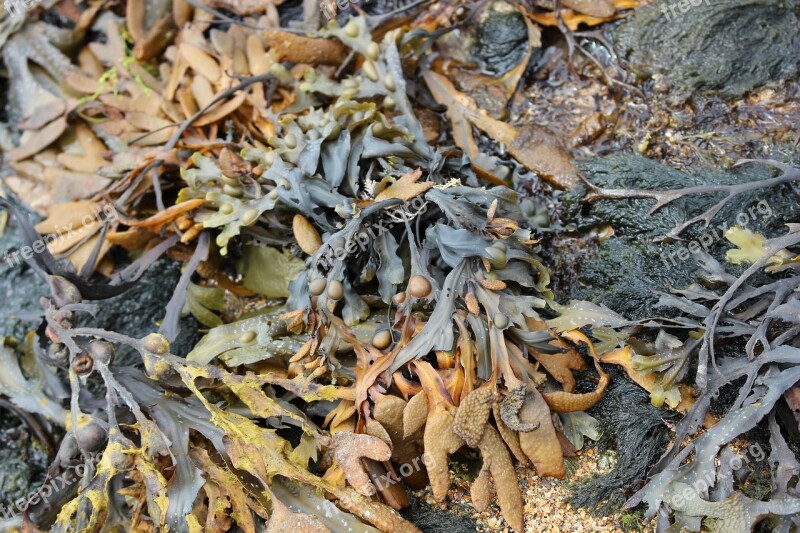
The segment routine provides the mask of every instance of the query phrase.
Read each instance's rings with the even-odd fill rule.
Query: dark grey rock
[[[753,89],[797,74],[800,63],[800,0],[657,0],[654,4],[638,8],[634,15],[618,28],[614,36],[617,51],[634,73],[645,79],[660,73],[671,88],[670,100],[682,101],[694,94],[713,93],[726,98],[736,98]]]
[[[6,516],[17,515],[21,514],[21,509],[14,504],[21,498],[27,499],[28,495],[44,481],[48,460],[47,453],[43,445],[34,439],[28,432],[20,419],[5,409],[0,408],[0,506],[0,521]]]
[[[498,76],[503,74],[519,64],[527,51],[528,39],[528,33],[527,26],[521,14],[517,11],[499,11],[495,9],[488,9],[486,17],[477,28],[475,38],[475,44],[472,51],[475,57],[480,61],[482,66],[488,73]]]
[[[97,315],[89,320],[88,314],[82,318],[85,324],[135,337],[141,337],[158,330],[158,322],[163,319],[166,305],[172,295],[181,273],[181,264],[163,257],[153,264],[137,283],[124,294],[105,300],[92,302],[98,306]],[[13,336],[21,340],[28,331],[37,328],[39,320],[35,314],[41,310],[38,298],[49,294],[46,284],[41,279],[21,258],[9,262],[3,259],[25,244],[17,226],[10,224],[0,240],[0,295],[3,299],[4,309],[0,316],[0,335]],[[199,338],[197,322],[190,316],[181,320],[181,333],[172,347],[173,353],[185,355]]]
[[[43,481],[48,459],[45,447],[31,436],[22,420],[9,410],[0,407],[0,506],[0,520],[5,516],[18,515],[22,510],[13,506],[19,498],[25,498]],[[39,297],[48,293],[47,286],[20,257],[19,262],[8,256],[24,244],[20,231],[14,225],[8,225],[0,239],[0,296],[3,302],[3,309],[0,313],[0,337],[12,336],[21,341],[28,331],[35,328],[40,320],[34,313],[40,309]]]
[[[21,256],[13,256],[14,252],[24,245],[20,231],[17,227],[10,225],[5,230],[0,241],[0,297],[3,303],[3,310],[0,314],[0,336],[13,336],[21,340],[27,331],[36,327],[38,320],[30,313],[40,311],[39,297],[48,294],[47,284],[23,261]]]
[[[91,318],[91,327],[97,327],[140,338],[150,333],[158,331],[160,321],[164,318],[165,308],[172,296],[181,274],[181,264],[166,258],[162,258],[154,263],[136,284],[124,294],[105,300],[96,302],[100,309],[95,318]],[[200,326],[192,316],[181,319],[181,328],[179,336],[171,346],[171,352],[177,355],[186,355],[202,335],[197,331]]]

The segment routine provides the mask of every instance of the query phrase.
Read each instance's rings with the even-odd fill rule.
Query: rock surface
[[[640,77],[647,78],[660,75],[672,89],[671,100],[682,101],[695,94],[713,93],[728,98],[736,98],[757,87],[789,77],[796,76],[800,62],[800,0],[693,0],[675,1],[659,0],[651,5],[637,9],[632,17],[618,28],[614,37],[619,55],[627,60],[628,67]]]
[[[0,336],[13,336],[21,340],[27,331],[35,326],[35,321],[24,320],[24,314],[39,310],[38,305],[38,298],[48,293],[46,284],[31,269],[23,260],[21,256],[13,256],[14,252],[24,245],[20,231],[15,227],[10,225],[5,230],[0,241],[0,296],[3,302],[3,310],[0,314]]]
[[[0,505],[0,520],[7,515],[20,514],[21,510],[12,504],[21,498],[25,498],[45,480],[45,471],[49,462],[44,446],[31,436],[20,419],[4,409],[0,409],[0,467]]]

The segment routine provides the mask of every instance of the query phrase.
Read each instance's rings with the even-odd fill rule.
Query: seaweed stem
[[[696,384],[703,393],[707,390],[708,380],[708,361],[710,357],[716,371],[722,376],[716,365],[714,346],[714,334],[722,312],[731,300],[738,289],[753,275],[766,265],[773,255],[787,247],[800,243],[800,232],[791,233],[767,242],[771,245],[763,255],[738,277],[714,306],[705,321],[705,328],[696,377]]]
[[[714,216],[734,197],[744,192],[766,188],[785,183],[800,180],[800,169],[772,161],[747,159],[739,161],[736,166],[747,163],[760,163],[775,167],[784,172],[779,176],[763,180],[750,181],[738,184],[708,185],[689,187],[680,189],[656,191],[643,189],[608,189],[595,186],[584,180],[590,187],[592,191],[584,197],[583,202],[591,204],[600,199],[650,198],[656,200],[655,204],[648,213],[653,214],[661,208],[678,199],[688,195],[699,194],[726,193],[726,197],[704,212],[676,226],[665,235],[654,239],[654,242],[669,242],[675,239],[687,228],[702,220],[707,228]]]

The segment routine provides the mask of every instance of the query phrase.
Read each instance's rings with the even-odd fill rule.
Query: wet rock
[[[672,87],[674,101],[683,101],[691,96],[712,92],[727,98],[735,98],[763,85],[797,75],[800,58],[800,0],[730,0],[726,1],[694,0],[659,0],[651,5],[643,6],[615,32],[614,41],[619,54],[627,60],[628,67],[641,78],[662,77],[664,83],[656,83],[663,89]]]
[[[44,446],[33,438],[26,429],[25,425],[17,416],[5,409],[0,408],[0,478],[0,503],[6,506],[1,511],[8,511],[8,515],[21,513],[21,509],[15,508],[8,510],[18,499],[27,497],[43,480],[48,461]],[[24,244],[19,229],[9,225],[5,230],[0,241],[0,296],[3,300],[3,311],[0,315],[0,336],[12,336],[21,340],[27,332],[38,324],[38,318],[24,315],[39,309],[38,298],[48,293],[47,285],[26,265],[20,256],[18,263],[12,254]]]
[[[179,280],[181,264],[165,258],[154,263],[137,283],[126,293],[98,303],[100,309],[96,317],[91,320],[92,327],[99,327],[139,338],[158,330],[158,321],[163,319],[166,306]],[[200,326],[192,316],[181,319],[179,336],[170,346],[171,352],[178,355],[186,355],[202,335],[198,330]]]
[[[481,63],[484,70],[493,75],[499,76],[516,66],[524,57],[528,43],[528,32],[526,24],[521,14],[506,4],[498,3],[488,10],[486,17],[477,28],[473,50],[473,54]]]
[[[40,311],[39,302],[39,297],[48,294],[48,289],[46,284],[24,261],[21,255],[14,254],[24,245],[21,233],[17,227],[9,225],[5,230],[0,241],[0,296],[3,302],[3,311],[0,315],[0,336],[12,336],[20,340],[24,338],[25,333],[37,325],[38,319],[31,320],[30,312]]]
[[[669,310],[652,308],[659,296],[653,291],[669,292],[670,288],[683,288],[697,281],[698,264],[689,251],[693,248],[706,249],[719,261],[724,261],[724,252],[734,246],[723,238],[724,229],[739,224],[770,237],[785,233],[784,223],[796,220],[800,214],[796,190],[787,185],[744,193],[734,198],[714,218],[707,229],[702,222],[688,228],[681,236],[685,240],[668,243],[652,242],[679,224],[709,208],[724,197],[720,194],[691,195],[677,200],[650,215],[649,211],[656,201],[651,199],[600,200],[589,205],[580,202],[587,190],[583,185],[561,197],[565,208],[561,219],[572,222],[582,239],[568,240],[559,261],[573,269],[559,267],[553,270],[556,286],[566,291],[562,297],[599,302],[631,319],[666,315]],[[637,155],[620,155],[586,161],[580,165],[586,178],[595,185],[608,188],[675,189],[713,183],[736,183],[765,179],[774,175],[773,170],[763,165],[747,165],[730,171],[709,171],[687,174]],[[614,232],[609,238],[591,240],[585,237],[591,232],[609,234],[609,228]],[[732,274],[745,266],[725,265]]]
[[[180,263],[167,259],[161,259],[152,265],[139,281],[126,293],[107,300],[93,302],[99,306],[97,316],[91,320],[92,327],[98,327],[134,337],[140,337],[158,330],[158,322],[164,317],[165,307],[171,296],[180,276]],[[37,326],[39,320],[34,314],[40,310],[39,297],[49,295],[48,287],[41,279],[24,261],[21,256],[13,256],[24,244],[18,227],[10,225],[4,233],[0,242],[0,295],[4,303],[4,312],[0,314],[0,335],[23,339],[26,333]],[[190,316],[181,321],[181,333],[172,347],[174,353],[185,355],[199,338],[197,322]]]
[[[464,52],[469,53],[452,64],[447,74],[457,88],[471,97],[480,109],[485,111],[492,118],[504,121],[508,119],[508,103],[516,91],[519,82],[529,64],[535,63],[542,51],[541,32],[537,25],[528,26],[514,5],[504,2],[496,2],[481,10],[479,23],[471,34],[465,32],[451,38],[456,58]]]
[[[0,460],[0,501],[5,507],[0,508],[1,513],[0,520],[6,515],[21,514],[21,508],[15,507],[14,502],[26,497],[44,481],[48,460],[47,453],[43,446],[30,436],[22,421],[7,410],[0,408]]]

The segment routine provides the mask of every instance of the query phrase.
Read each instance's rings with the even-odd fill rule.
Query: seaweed
[[[611,472],[595,474],[587,480],[574,483],[571,488],[573,494],[569,501],[574,505],[587,508],[598,514],[606,514],[609,510],[621,508],[630,495],[630,489],[646,481],[648,471],[665,451],[671,440],[671,432],[665,421],[674,421],[675,415],[664,409],[649,405],[647,393],[630,381],[622,379],[612,379],[612,383],[604,399],[588,413],[602,421],[600,436],[597,445],[600,450],[616,450],[616,464]],[[612,371],[616,378],[619,372]]]
[[[698,267],[693,284],[668,286],[666,291],[650,290],[659,313],[651,312],[637,323],[635,338],[627,338],[626,348],[605,354],[601,361],[621,365],[632,380],[649,392],[653,406],[665,404],[686,414],[674,429],[674,442],[657,462],[652,455],[638,466],[650,467],[645,476],[642,467],[636,479],[644,485],[624,503],[628,510],[646,502],[645,521],[658,516],[659,527],[685,527],[696,530],[703,525],[722,531],[748,531],[768,517],[771,524],[791,529],[797,488],[782,489],[795,462],[791,451],[781,445],[781,430],[775,418],[776,407],[797,380],[796,324],[792,311],[797,284],[796,265],[797,226],[789,223],[783,231],[774,224],[763,227],[779,236],[768,237],[756,231],[733,225],[722,232],[722,239],[712,250],[733,266],[725,266],[702,248],[691,253]],[[702,222],[708,225],[737,195],[797,180],[797,168],[768,160],[763,166],[780,170],[779,176],[725,184],[700,185],[663,191],[589,186],[587,201],[614,204],[634,198],[651,198],[657,201],[650,214],[680,200],[687,208],[686,221],[665,216],[672,225],[658,239],[676,239],[685,231],[694,237],[691,227]],[[738,460],[731,450],[740,439],[748,439],[752,430],[766,427],[768,419],[775,449],[782,449],[781,458],[772,464],[773,492],[744,494],[748,489],[732,462]],[[605,481],[616,480],[616,473],[608,478],[599,477],[580,487],[575,502],[586,504],[610,497],[609,504],[622,502]],[[713,194],[712,203],[698,214],[692,200]],[[633,434],[641,439],[647,434],[634,429]]]
[[[700,255],[705,270],[729,286],[710,309],[703,307],[697,324],[702,332],[686,343],[675,359],[663,352],[656,361],[639,363],[662,369],[661,383],[671,382],[681,374],[673,369],[685,365],[690,356],[696,354],[698,362],[696,379],[702,394],[676,429],[676,441],[649,473],[650,481],[625,504],[631,508],[641,502],[649,504],[646,516],[652,517],[663,504],[671,507],[677,524],[693,523],[704,517],[716,518],[719,530],[749,530],[766,516],[791,516],[795,513],[796,497],[784,497],[786,480],[781,465],[791,469],[792,462],[788,456],[773,465],[773,487],[777,490],[769,501],[752,500],[730,489],[711,494],[708,490],[725,480],[718,475],[715,460],[724,447],[768,418],[783,394],[797,382],[799,354],[791,344],[783,344],[791,339],[782,328],[772,327],[773,311],[793,299],[792,292],[797,277],[791,276],[754,286],[744,285],[756,272],[771,263],[778,263],[777,271],[785,272],[793,268],[795,254],[775,255],[798,241],[795,227],[790,225],[788,235],[763,241],[763,249],[749,258],[754,263],[737,277],[724,275],[724,268],[705,253]],[[718,397],[722,388],[738,380],[742,382],[736,398],[713,425],[706,420],[707,431],[696,435],[713,399]],[[713,358],[715,340],[721,339],[728,342],[738,337],[746,338],[745,357],[725,357],[718,361]],[[707,299],[710,294],[696,290],[683,291],[688,297],[665,300],[666,304],[681,307],[685,313],[698,309],[689,305],[692,299]],[[776,453],[787,452],[781,445],[780,431],[771,417],[770,426]],[[707,373],[706,364],[710,354],[714,370]]]
[[[565,318],[549,326],[540,314],[554,298],[517,194],[504,185],[482,186],[465,156],[428,142],[408,89],[404,62],[419,46],[421,38],[397,29],[373,42],[367,17],[353,17],[343,27],[333,22],[314,39],[275,29],[258,34],[246,24],[203,33],[195,23],[185,25],[162,65],[170,76],[160,81],[130,60],[123,36],[111,21],[101,24],[108,41],[95,52],[118,76],[80,102],[79,129],[93,116],[108,126],[115,105],[136,128],[122,135],[129,146],[159,146],[155,158],[137,152],[106,190],[103,198],[78,204],[79,213],[102,218],[81,226],[87,237],[62,252],[67,262],[59,262],[47,248],[30,263],[50,283],[51,295],[43,299],[37,358],[67,376],[70,408],[58,413],[67,429],[51,474],[80,461],[89,471],[54,514],[32,514],[37,526],[55,531],[143,527],[148,521],[176,531],[231,528],[275,530],[295,523],[316,531],[333,525],[329,517],[310,516],[309,509],[336,506],[335,519],[391,531],[416,530],[394,511],[409,504],[400,479],[419,485],[429,478],[437,501],[445,500],[450,483],[448,456],[466,444],[482,453],[483,471],[474,491],[486,495],[493,480],[503,516],[515,530],[523,530],[522,500],[511,457],[533,462],[541,475],[565,476],[562,424],[553,422],[553,412],[583,412],[602,398],[609,381],[590,340]],[[127,290],[165,252],[185,263],[157,327],[137,336],[92,326],[93,303]],[[62,203],[36,229],[16,212],[31,246],[39,234],[57,233],[76,214]],[[210,329],[182,358],[173,351],[186,313]],[[156,37],[143,35],[141,20],[128,20],[137,55],[160,57]],[[590,358],[600,378],[594,392],[574,393],[572,370],[585,367]],[[165,112],[173,122],[145,111],[161,85],[177,102]],[[109,249],[117,244],[140,257],[123,269],[110,263]],[[263,301],[247,312],[231,312],[229,301],[254,302],[258,295],[278,301],[272,309]],[[608,309],[596,308],[590,321],[598,326],[621,323]],[[405,472],[423,450],[435,460],[425,464],[423,476]],[[325,67],[345,64],[348,53],[358,56],[358,64],[343,75]],[[220,140],[216,124],[229,121],[237,137]],[[269,109],[268,115],[241,120],[246,110]],[[500,135],[497,124],[475,117],[478,123]],[[109,284],[90,277],[95,270],[108,275]],[[515,86],[530,54],[510,79]],[[522,137],[513,150],[527,159]],[[289,70],[283,60],[311,65]],[[246,57],[236,55],[236,43],[245,43]],[[87,461],[88,453],[100,452],[97,463]]]
[[[736,247],[725,256],[739,269],[733,275],[707,254],[698,254],[704,284],[651,292],[660,314],[633,319],[606,302],[555,299],[536,226],[542,217],[506,185],[507,166],[477,145],[473,126],[507,149],[510,156],[556,188],[582,190],[582,174],[558,144],[493,118],[455,85],[429,48],[451,29],[446,6],[412,25],[375,28],[381,17],[356,16],[305,35],[279,25],[276,5],[189,1],[149,6],[131,0],[126,24],[98,4],[79,16],[80,40],[88,29],[103,37],[82,50],[77,66],[57,50],[41,21],[12,40],[24,53],[12,65],[33,82],[42,102],[27,101],[20,127],[31,131],[9,157],[17,169],[85,179],[90,189],[78,203],[49,202],[47,217],[35,227],[15,201],[2,199],[35,253],[24,259],[49,287],[22,356],[4,344],[0,391],[34,428],[45,417],[64,431],[47,474],[53,478],[80,464],[87,474],[57,495],[52,506],[28,508],[25,527],[58,530],[338,530],[418,531],[397,512],[409,504],[406,488],[430,484],[435,501],[445,503],[451,486],[450,456],[479,453],[482,466],[470,489],[476,510],[488,507],[493,489],[508,527],[524,530],[523,501],[513,462],[532,465],[540,477],[566,478],[569,458],[590,439],[612,440],[588,411],[615,393],[610,414],[622,452],[612,476],[585,484],[585,500],[617,505],[627,484],[640,488],[627,505],[649,504],[645,516],[697,528],[704,518],[716,519],[718,528],[748,528],[768,515],[788,528],[797,509],[796,462],[774,409],[798,382],[796,250],[800,227],[774,238],[735,227],[724,234]],[[590,185],[586,202],[639,198],[656,199],[653,211],[684,205],[694,195],[724,195],[724,199],[667,231],[671,239],[714,217],[739,196],[797,180],[796,168],[766,161],[783,174],[762,180],[658,191]],[[564,31],[574,52],[573,26],[619,16],[613,4],[570,1],[551,10],[518,6],[513,18],[524,22],[529,45],[520,62],[491,84],[508,103],[541,37],[535,19]],[[165,254],[182,263],[183,271],[159,272],[175,282],[145,329],[104,327],[94,316],[100,305],[115,306]],[[772,494],[767,502],[742,494],[730,468],[717,467],[737,438],[768,422],[774,463]],[[452,137],[432,133],[420,110],[436,102],[452,123]],[[654,457],[667,443],[662,404],[688,414],[675,428],[675,441],[657,463]],[[616,385],[607,365],[619,365],[642,392]],[[40,63],[45,52],[55,58],[38,80],[30,77],[28,58]],[[734,399],[712,411],[712,399],[742,382]],[[63,86],[49,82],[64,69]]]

